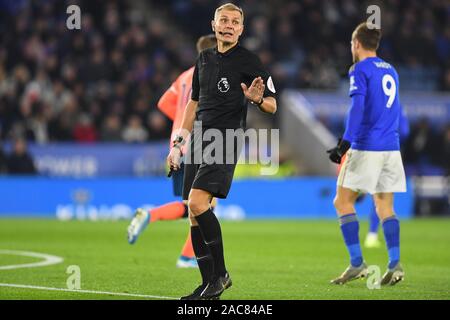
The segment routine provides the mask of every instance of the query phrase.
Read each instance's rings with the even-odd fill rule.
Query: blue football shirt
[[[398,75],[393,66],[377,57],[370,57],[353,65],[349,72],[350,86],[349,94],[352,98],[354,103],[358,100],[363,105],[349,112],[361,113],[356,116],[350,117],[347,122],[347,128],[344,137],[350,140],[353,149],[359,150],[376,151],[391,151],[400,149],[399,136],[399,121],[401,110],[401,106],[399,100],[399,82]],[[357,119],[353,121],[350,119]]]

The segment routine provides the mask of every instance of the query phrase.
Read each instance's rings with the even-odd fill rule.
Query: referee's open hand
[[[253,81],[250,86],[251,87],[247,87],[245,83],[241,83],[241,86],[244,94],[247,99],[255,103],[255,104],[259,104],[262,100],[265,88],[264,82],[262,78],[258,77],[253,80]]]

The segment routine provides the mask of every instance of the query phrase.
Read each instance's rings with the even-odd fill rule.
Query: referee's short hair
[[[217,43],[217,42],[216,38],[214,34],[207,34],[209,35],[202,36],[199,38],[196,45],[197,51],[199,53],[204,50],[210,48],[214,47]]]
[[[244,20],[244,14],[242,8],[232,3],[227,3],[222,5],[215,10],[214,19],[215,20],[216,20],[219,13],[223,10],[235,11],[239,11],[241,15],[242,21],[243,24]]]
[[[367,22],[363,22],[357,26],[353,34],[354,38],[358,40],[361,44],[364,49],[374,51],[378,49],[382,34],[381,29],[372,27],[373,28],[369,28]]]

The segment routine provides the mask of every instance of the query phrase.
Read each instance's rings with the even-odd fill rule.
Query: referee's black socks
[[[214,272],[214,264],[212,256],[209,247],[205,243],[202,235],[199,226],[191,226],[191,238],[193,247],[196,257],[199,268],[201,274],[203,285],[206,285],[212,277]]]
[[[214,274],[216,277],[223,276],[226,274],[225,262],[224,261],[223,244],[220,224],[217,218],[211,209],[209,209],[195,218],[200,228],[204,240],[206,244],[209,248],[213,257],[214,263]]]

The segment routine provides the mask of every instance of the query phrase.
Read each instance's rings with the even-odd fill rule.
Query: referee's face
[[[243,31],[243,24],[242,17],[240,12],[236,10],[221,10],[212,22],[212,27],[218,41],[220,41],[226,44],[233,44],[237,42],[239,38]]]

